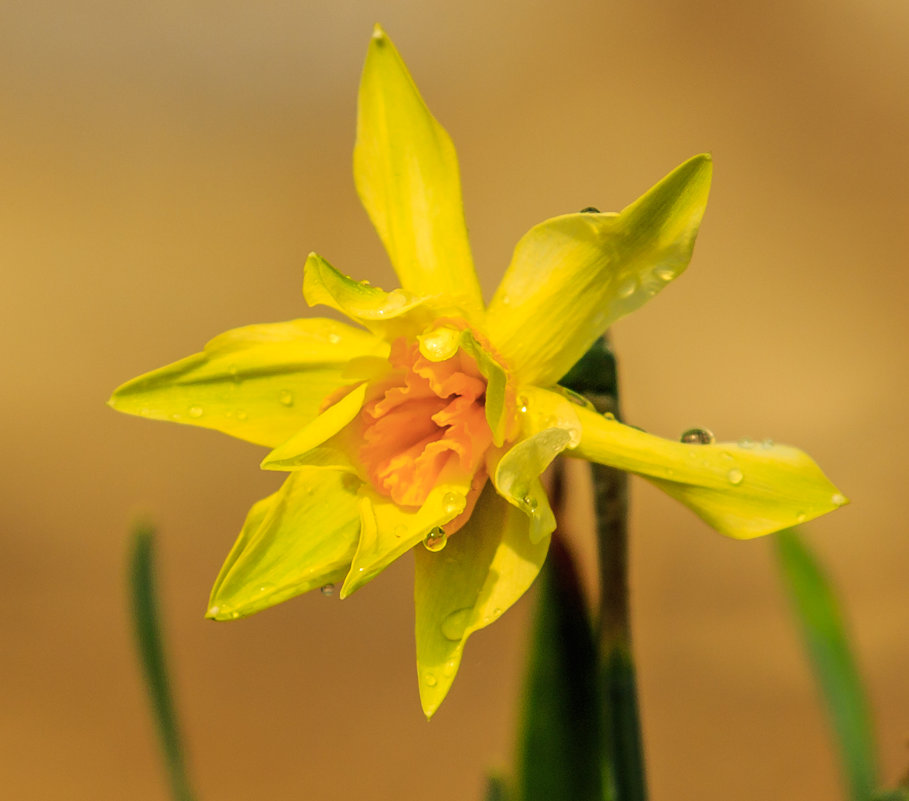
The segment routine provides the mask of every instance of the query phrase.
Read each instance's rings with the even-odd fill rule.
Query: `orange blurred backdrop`
[[[156,520],[169,651],[200,799],[225,801],[272,798],[479,799],[487,767],[510,768],[529,606],[527,599],[470,643],[453,692],[431,724],[420,715],[414,663],[410,560],[406,558],[344,603],[315,593],[237,623],[216,625],[202,619],[209,588],[252,502],[276,488],[281,477],[258,471],[261,450],[216,434],[119,416],[103,403],[122,380],[190,353],[225,328],[309,315],[300,293],[304,255],[314,249],[345,271],[391,289],[394,276],[353,190],[351,167],[357,83],[373,21],[382,21],[459,150],[468,224],[484,288],[491,294],[520,235],[544,218],[590,205],[617,211],[683,160],[706,149],[716,161],[712,196],[690,270],[671,289],[615,328],[628,421],[667,437],[701,424],[725,439],[769,437],[804,447],[852,500],[852,505],[809,526],[806,533],[839,584],[875,711],[884,779],[891,782],[909,766],[909,539],[901,510],[909,449],[907,391],[909,156],[909,5],[898,0],[795,0],[742,4],[668,0],[528,2],[329,0],[166,0],[155,2],[5,3],[0,11],[0,314],[6,343],[0,409],[4,463],[0,502],[2,624],[0,666],[0,796],[13,799],[162,799],[166,791],[126,612],[125,560],[130,522],[142,511]],[[655,801],[842,797],[824,719],[774,567],[771,541],[727,541],[647,484],[633,481],[631,514],[634,621],[651,789]]]

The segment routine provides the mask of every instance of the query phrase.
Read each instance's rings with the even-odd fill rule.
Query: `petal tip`
[[[377,43],[384,44],[387,40],[387,36],[384,30],[378,22],[374,24],[372,35],[372,40]]]

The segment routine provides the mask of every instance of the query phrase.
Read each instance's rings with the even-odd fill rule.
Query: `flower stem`
[[[592,469],[598,550],[600,599],[598,626],[599,676],[603,754],[604,795],[607,801],[645,801],[647,795],[634,663],[632,658],[628,582],[627,499],[627,477],[625,473],[605,466],[593,464]],[[608,340],[604,335],[560,383],[591,400],[599,413],[619,416],[619,405],[616,361]]]

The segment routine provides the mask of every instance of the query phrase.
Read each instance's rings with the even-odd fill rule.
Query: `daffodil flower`
[[[701,154],[684,163],[620,213],[571,213],[536,224],[517,244],[510,266],[489,305],[484,304],[468,244],[456,156],[450,137],[428,110],[394,46],[378,26],[370,43],[360,86],[354,172],[357,190],[397,272],[402,287],[389,292],[350,278],[313,253],[304,267],[303,294],[309,305],[323,304],[347,316],[355,325],[322,318],[236,328],[211,340],[202,352],[134,379],[117,390],[109,403],[119,411],[218,430],[271,449],[261,466],[288,474],[280,490],[255,504],[212,589],[208,617],[223,620],[249,615],[302,593],[342,582],[340,597],[354,593],[407,551],[415,556],[416,649],[420,695],[426,716],[434,714],[453,682],[467,638],[502,615],[530,586],[541,568],[556,522],[539,477],[560,453],[590,460],[641,475],[694,511],[720,533],[740,539],[764,535],[831,511],[846,501],[807,455],[792,446],[670,442],[601,415],[557,383],[611,324],[657,294],[686,269],[709,193],[711,159]]]

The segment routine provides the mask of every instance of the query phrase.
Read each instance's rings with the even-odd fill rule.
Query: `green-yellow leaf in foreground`
[[[456,155],[448,135],[426,107],[396,49],[378,27],[369,46],[360,89],[354,169],[356,186],[403,286],[390,292],[353,280],[313,253],[304,264],[303,297],[349,317],[358,327],[319,318],[236,329],[213,339],[202,352],[129,381],[109,401],[118,411],[216,429],[269,448],[262,467],[289,473],[279,492],[255,504],[212,589],[208,615],[219,620],[248,615],[316,587],[342,582],[341,597],[357,591],[408,550],[416,554],[417,659],[420,693],[426,715],[433,715],[452,684],[467,636],[502,615],[535,580],[557,522],[539,477],[558,455],[578,456],[640,474],[692,509],[720,532],[738,538],[758,536],[828,512],[846,501],[808,456],[794,448],[670,443],[595,414],[580,397],[555,385],[610,324],[644,304],[686,270],[704,212],[712,173],[710,156],[693,156],[619,213],[571,213],[539,223],[520,240],[500,287],[484,310],[466,233]]]

